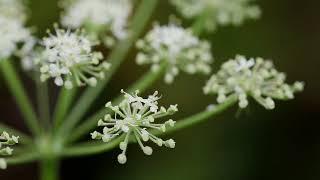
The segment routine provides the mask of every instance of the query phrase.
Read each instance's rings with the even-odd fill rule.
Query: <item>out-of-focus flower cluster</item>
[[[126,163],[127,159],[126,154],[128,144],[132,135],[135,141],[137,141],[141,148],[143,152],[147,155],[151,155],[153,151],[151,147],[143,145],[143,142],[146,142],[150,140],[155,143],[159,146],[165,145],[166,147],[173,148],[175,147],[175,141],[171,139],[165,141],[153,135],[151,130],[158,130],[164,132],[166,131],[166,126],[174,127],[175,121],[170,119],[164,123],[155,123],[156,119],[171,115],[178,111],[177,105],[172,105],[167,109],[163,107],[158,106],[158,91],[151,95],[147,98],[143,98],[138,96],[138,90],[133,95],[126,93],[123,91],[121,92],[124,93],[124,99],[119,105],[113,106],[110,102],[106,104],[106,107],[110,109],[115,113],[114,118],[109,114],[105,115],[104,119],[99,120],[98,126],[103,127],[103,133],[95,132],[91,133],[92,139],[101,139],[105,142],[108,142],[117,137],[125,133],[124,141],[120,143],[120,148],[122,152],[118,157],[118,162],[122,164]]]
[[[228,61],[222,65],[221,69],[217,73],[213,75],[204,88],[205,94],[216,94],[218,103],[223,103],[229,96],[236,95],[239,100],[239,106],[243,108],[247,107],[249,103],[247,97],[250,96],[267,109],[273,109],[275,106],[274,99],[284,100],[293,99],[295,92],[303,91],[304,84],[301,82],[296,82],[292,85],[285,83],[286,78],[285,74],[277,71],[274,67],[272,62],[261,58],[252,59],[247,59],[243,56],[236,56],[236,58]]]
[[[196,36],[193,35],[191,31],[174,24],[168,24],[170,25],[163,26],[155,25],[153,29],[148,33],[144,39],[138,41],[136,45],[140,51],[137,56],[136,60],[138,64],[152,64],[152,69],[155,70],[159,69],[160,64],[164,63],[168,66],[166,68],[165,83],[172,83],[174,79],[179,73],[179,71],[183,71],[189,74],[201,73],[208,74],[211,70],[210,65],[213,60],[211,53],[211,48],[208,42],[199,40]]]
[[[205,25],[208,30],[216,30],[217,26],[232,25],[240,25],[247,19],[255,19],[259,18],[261,13],[259,7],[255,5],[251,5],[253,0],[171,0],[172,4],[175,5],[182,15],[186,18],[205,18]]]
[[[0,165],[0,169],[6,169],[7,165],[5,159],[1,157],[6,156],[12,155],[13,149],[8,146],[12,146],[18,143],[19,136],[10,136],[7,132],[3,132],[0,136]]]
[[[54,78],[54,81],[57,86],[63,86],[69,90],[75,86],[82,86],[87,84],[91,86],[96,86],[97,82],[97,79],[101,79],[104,78],[105,72],[110,66],[110,64],[106,62],[102,62],[103,58],[102,53],[93,51],[92,48],[95,44],[88,39],[83,31],[77,31],[73,32],[69,30],[58,29],[56,26],[55,31],[55,35],[50,33],[49,32],[49,37],[45,37],[42,42],[44,49],[38,61],[39,65],[40,63],[41,80],[44,81],[50,78]]]
[[[87,31],[92,31],[93,35],[101,35],[102,32],[102,39],[105,44],[109,46],[113,45],[116,39],[124,39],[127,35],[127,28],[129,15],[131,14],[132,8],[132,4],[131,0],[75,0],[68,3],[64,3],[63,6],[65,10],[62,15],[61,22],[65,27],[76,29],[82,27],[86,28]]]
[[[27,15],[26,16],[26,11],[24,7],[23,1],[19,0],[0,0],[0,35],[1,39],[0,44],[0,59],[4,59],[9,57],[13,55],[17,51],[20,44],[24,44],[28,43],[30,39],[32,39],[31,35],[30,30],[24,27],[25,20]]]

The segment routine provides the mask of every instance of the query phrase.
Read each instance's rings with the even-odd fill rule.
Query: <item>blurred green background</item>
[[[146,157],[136,145],[129,146],[128,161],[127,165],[119,165],[116,161],[117,149],[107,153],[89,157],[64,160],[61,169],[62,180],[79,179],[105,180],[110,179],[122,180],[126,179],[135,180],[209,180],[213,179],[226,180],[262,180],[267,179],[280,180],[315,180],[320,178],[320,125],[319,121],[320,89],[319,81],[320,77],[319,69],[320,63],[320,0],[257,0],[263,11],[263,15],[260,20],[247,22],[244,26],[236,28],[232,27],[221,28],[215,33],[202,36],[212,42],[215,59],[214,69],[218,68],[221,63],[237,54],[241,54],[251,57],[259,56],[272,59],[279,70],[288,73],[288,81],[301,80],[306,82],[306,90],[294,100],[289,102],[277,102],[277,108],[273,111],[267,111],[251,101],[249,109],[237,114],[239,108],[235,107],[222,115],[192,128],[170,135],[178,142],[175,150],[169,150],[165,148],[156,148],[152,157]],[[215,101],[214,97],[203,95],[201,89],[208,77],[180,75],[172,86],[168,86],[159,81],[149,92],[159,90],[163,95],[162,104],[178,103],[180,111],[174,118],[178,119],[202,110]],[[51,28],[53,23],[59,21],[59,10],[56,0],[30,0],[31,14],[29,24],[37,27],[39,36],[44,35],[47,28]],[[134,50],[130,55],[102,96],[96,106],[103,104],[121,89],[126,87],[146,71],[149,67],[138,67],[134,62]],[[1,80],[0,87],[1,97],[0,106],[2,113],[1,120],[20,129],[25,130],[11,97]],[[14,167],[10,167],[8,171],[0,172],[0,179],[17,179],[32,180],[37,177],[37,164],[31,164]],[[160,4],[153,18],[163,23],[167,22],[169,13],[174,15],[175,11],[166,0],[159,0]],[[25,83],[29,85],[30,95],[34,90],[30,81],[25,77]]]

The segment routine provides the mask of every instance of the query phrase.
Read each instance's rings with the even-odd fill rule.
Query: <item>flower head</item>
[[[137,42],[137,47],[141,52],[137,56],[136,60],[138,64],[152,64],[152,69],[156,70],[159,66],[163,62],[167,64],[165,79],[165,83],[173,83],[174,77],[178,75],[180,70],[190,74],[201,73],[207,74],[211,71],[210,64],[213,59],[211,53],[210,43],[200,40],[192,34],[192,32],[174,24],[168,24],[170,25],[163,26],[155,25],[153,29],[148,33],[144,39]]]
[[[0,16],[7,17],[5,18],[10,18],[24,22],[26,19],[27,14],[26,11],[25,5],[23,0],[0,0]]]
[[[104,79],[104,71],[109,68],[110,65],[106,62],[101,62],[103,58],[102,53],[98,52],[93,52],[92,48],[95,44],[88,39],[83,31],[78,31],[72,32],[69,30],[66,31],[61,29],[55,28],[56,35],[49,33],[49,37],[44,38],[42,42],[44,48],[40,62],[41,66],[40,70],[41,74],[41,80],[44,81],[50,78],[54,78],[54,81],[57,86],[65,86],[68,90],[74,86],[82,86],[86,84],[92,86],[96,86],[97,82],[97,78]]]
[[[205,25],[208,30],[214,30],[217,26],[222,25],[241,25],[245,19],[257,19],[261,13],[259,7],[251,4],[252,0],[171,0],[172,4],[176,6],[183,16],[187,18],[194,18],[202,16],[204,18],[206,18]]]
[[[292,85],[286,84],[285,82],[286,78],[285,74],[277,71],[274,67],[271,61],[265,60],[261,58],[251,59],[247,59],[243,56],[236,56],[236,58],[223,64],[221,68],[217,74],[213,75],[204,88],[205,94],[218,94],[217,100],[219,104],[223,102],[227,99],[227,96],[236,95],[239,100],[239,106],[243,108],[247,107],[249,102],[246,97],[250,96],[267,109],[273,109],[275,106],[273,99],[285,100],[294,98],[294,93],[303,90],[304,84],[301,82],[296,82]]]
[[[0,44],[0,59],[2,59],[10,57],[18,48],[18,44],[22,44],[28,42],[28,41],[30,37],[30,31],[24,27],[23,23],[19,20],[2,16],[0,12],[0,35],[1,39]]]
[[[167,109],[163,107],[158,106],[158,91],[151,95],[147,98],[143,98],[138,96],[138,90],[132,95],[121,91],[124,95],[124,99],[119,105],[113,106],[110,102],[106,104],[106,107],[110,109],[116,114],[112,118],[110,114],[105,115],[104,119],[99,120],[98,125],[104,127],[102,133],[96,132],[91,133],[92,139],[101,139],[105,142],[108,142],[117,137],[125,133],[125,138],[120,144],[120,148],[122,152],[118,157],[118,162],[122,164],[126,163],[127,160],[126,155],[127,148],[131,135],[137,141],[143,152],[147,155],[151,155],[153,151],[151,147],[147,146],[144,146],[142,142],[146,142],[150,140],[155,143],[159,146],[165,145],[166,147],[173,148],[175,147],[175,142],[171,139],[165,141],[153,135],[151,131],[152,129],[161,131],[166,132],[166,126],[171,126],[171,127],[175,125],[175,121],[170,119],[164,123],[155,123],[155,119],[161,118],[168,115],[171,115],[178,111],[177,105],[172,105]]]
[[[102,29],[103,32],[107,31],[112,33],[112,35],[118,39],[122,39],[128,34],[126,29],[128,21],[128,18],[131,13],[132,9],[132,5],[130,0],[77,0],[72,3],[64,5],[65,11],[62,17],[61,21],[63,25],[67,27],[76,29],[85,26],[92,26],[98,30]],[[112,37],[108,37],[109,40]]]
[[[12,146],[18,143],[19,136],[10,136],[7,132],[3,132],[0,136],[0,157],[3,156],[7,156],[12,155],[13,149],[8,146]],[[0,158],[0,169],[6,169],[7,165],[6,162],[4,158]]]

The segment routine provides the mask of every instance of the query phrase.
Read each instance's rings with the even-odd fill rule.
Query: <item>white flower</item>
[[[205,25],[208,30],[214,30],[217,26],[222,25],[241,25],[245,19],[258,19],[261,13],[259,7],[250,3],[254,0],[171,0],[172,4],[175,5],[182,15],[187,18],[194,18],[202,16],[202,17],[206,18]]]
[[[200,40],[192,34],[192,32],[174,24],[170,24],[166,26],[155,25],[153,29],[148,33],[144,39],[137,42],[137,48],[141,51],[137,56],[136,60],[138,64],[152,64],[152,69],[156,70],[161,63],[165,62],[167,65],[165,80],[166,83],[173,83],[174,77],[178,75],[180,70],[190,74],[201,73],[207,74],[211,71],[210,64],[213,59],[211,53],[210,43]]]
[[[49,37],[43,39],[42,43],[45,48],[42,55],[42,59],[40,62],[41,66],[40,70],[41,74],[41,80],[44,81],[50,78],[54,78],[54,81],[57,86],[64,86],[68,89],[72,88],[75,86],[82,86],[86,84],[92,86],[96,86],[97,82],[97,78],[103,79],[105,70],[109,68],[110,65],[106,62],[101,62],[103,58],[102,53],[98,52],[93,52],[92,47],[96,44],[94,44],[85,36],[84,32],[77,31],[72,33],[70,30],[65,31],[56,27],[55,29],[56,35],[49,33]]]
[[[12,155],[13,149],[8,146],[12,146],[18,143],[19,136],[10,136],[7,132],[3,132],[0,136],[0,157],[3,156],[7,156]],[[6,162],[4,158],[0,158],[0,169],[6,169],[7,165]]]
[[[4,59],[10,57],[18,48],[18,44],[22,43],[26,43],[29,40],[30,36],[30,31],[24,27],[23,23],[19,20],[17,20],[13,18],[8,18],[4,16],[1,15],[1,12],[0,15],[0,38],[1,36],[0,45],[0,59]]]
[[[109,31],[118,39],[124,38],[127,34],[127,30],[126,30],[128,22],[128,18],[132,11],[132,7],[131,0],[77,0],[72,3],[64,6],[65,10],[63,14],[61,21],[63,25],[67,27],[76,29],[85,26],[93,26],[96,28],[102,28],[102,31]]]
[[[27,16],[25,5],[23,0],[0,0],[0,16],[6,17],[7,18],[11,18],[17,20],[21,22],[24,22],[26,19],[26,14]]]
[[[250,96],[267,109],[273,109],[275,106],[273,99],[285,100],[294,98],[294,93],[303,90],[304,84],[301,82],[297,82],[292,85],[285,84],[286,77],[285,74],[277,71],[274,67],[271,61],[264,60],[261,58],[252,59],[247,60],[244,56],[237,56],[234,60],[230,60],[223,64],[221,68],[217,74],[213,75],[204,88],[205,94],[216,94],[218,95],[217,99],[218,103],[222,103],[226,100],[228,96],[235,95],[239,98],[239,106],[243,108],[247,107],[249,103],[247,97]]]
[[[166,147],[173,148],[175,147],[175,142],[171,139],[165,141],[153,135],[151,131],[152,129],[161,131],[166,132],[166,126],[174,127],[176,121],[169,120],[164,123],[155,123],[155,119],[161,118],[168,115],[171,115],[178,111],[177,105],[172,105],[167,109],[163,107],[158,107],[158,103],[157,100],[161,98],[157,96],[158,92],[156,92],[152,95],[145,99],[138,96],[138,90],[133,95],[126,93],[122,90],[121,92],[124,93],[124,99],[118,106],[113,106],[110,102],[106,104],[106,107],[111,109],[115,114],[113,118],[109,114],[105,115],[104,120],[99,120],[98,125],[104,127],[102,133],[96,132],[91,133],[92,139],[101,139],[105,142],[109,142],[114,138],[123,134],[125,134],[125,138],[119,145],[122,152],[118,157],[118,162],[122,164],[126,163],[127,160],[126,155],[127,148],[131,135],[137,141],[143,152],[147,155],[151,155],[153,151],[151,147],[147,146],[144,146],[142,142],[146,142],[150,140],[155,143],[159,146],[165,145]]]

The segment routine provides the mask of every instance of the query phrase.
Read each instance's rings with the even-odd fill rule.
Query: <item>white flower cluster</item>
[[[61,21],[63,25],[67,27],[76,29],[85,26],[92,26],[98,30],[106,31],[111,32],[113,36],[119,39],[126,37],[127,31],[128,18],[131,13],[132,9],[132,4],[131,0],[77,0],[72,3],[65,5],[65,11],[63,14]]]
[[[8,146],[12,146],[18,143],[19,136],[10,136],[7,132],[3,132],[0,136],[0,157],[3,156],[7,156],[12,155],[13,149]],[[0,158],[0,169],[6,169],[7,165],[6,162],[4,158]]]
[[[27,16],[25,5],[23,0],[0,0],[0,12],[1,16],[3,16],[9,18],[15,19],[20,21],[23,22],[26,20]]]
[[[273,99],[287,100],[294,98],[294,93],[303,90],[304,86],[303,82],[295,82],[292,86],[285,83],[286,78],[285,74],[277,71],[274,67],[272,62],[261,58],[251,59],[247,60],[244,56],[237,55],[235,59],[227,62],[222,65],[221,70],[217,74],[213,75],[204,88],[205,94],[216,94],[218,95],[217,99],[218,103],[224,102],[228,96],[234,95],[238,96],[240,109],[248,106],[247,96],[251,96],[259,103],[267,109],[274,109],[275,105]]]
[[[138,90],[133,95],[126,93],[122,90],[121,92],[124,93],[124,100],[120,104],[116,106],[112,106],[111,102],[107,103],[106,107],[111,109],[115,114],[113,119],[109,114],[105,115],[104,120],[99,120],[98,125],[103,127],[103,133],[95,132],[91,133],[92,139],[101,139],[105,142],[109,142],[114,138],[123,134],[125,134],[124,141],[120,143],[120,148],[122,152],[118,157],[118,162],[122,164],[126,163],[127,160],[126,155],[127,147],[131,136],[133,136],[140,146],[143,152],[147,155],[151,155],[153,151],[151,147],[147,146],[144,146],[142,142],[146,142],[150,140],[155,143],[159,146],[165,145],[166,147],[173,148],[175,147],[175,141],[171,139],[165,141],[159,138],[152,134],[149,130],[155,129],[164,132],[166,131],[166,126],[170,126],[173,127],[176,122],[170,119],[164,123],[155,123],[155,119],[161,118],[168,115],[171,115],[178,111],[177,105],[172,105],[167,109],[163,107],[158,107],[158,102],[159,97],[157,97],[158,92],[156,92],[152,95],[145,99],[138,96]]]
[[[193,35],[191,31],[174,24],[168,24],[170,25],[163,26],[155,25],[153,29],[148,33],[144,39],[138,41],[136,45],[140,51],[137,56],[136,60],[139,65],[146,64],[152,64],[152,69],[157,70],[162,62],[167,64],[165,79],[165,83],[172,83],[174,79],[179,73],[179,71],[183,71],[190,74],[201,73],[207,74],[211,72],[210,64],[213,60],[211,53],[211,48],[208,42],[199,40],[198,38]]]
[[[24,27],[24,21],[26,17],[26,15],[22,1],[16,0],[0,0],[0,35],[1,39],[0,44],[0,59],[4,59],[10,57],[18,48],[18,44],[22,44],[28,42],[31,36],[29,30]]]
[[[70,30],[65,31],[56,27],[55,29],[56,35],[49,33],[49,37],[43,39],[42,43],[45,48],[40,59],[40,64],[41,80],[44,81],[50,78],[54,78],[54,81],[57,86],[63,86],[69,90],[75,86],[82,86],[86,84],[92,86],[96,86],[97,82],[97,78],[104,79],[105,71],[110,68],[110,64],[106,62],[101,62],[103,58],[102,53],[98,52],[93,52],[92,47],[96,44],[94,44],[85,36],[84,32],[77,31],[72,33]]]
[[[203,17],[206,18],[205,25],[208,30],[215,30],[216,27],[220,25],[240,25],[247,19],[255,19],[259,18],[261,13],[259,7],[250,3],[254,0],[171,0],[172,4],[174,4],[183,16],[187,18]]]

